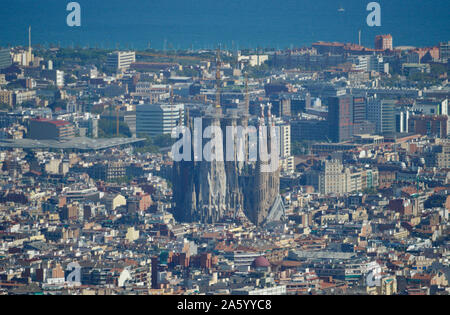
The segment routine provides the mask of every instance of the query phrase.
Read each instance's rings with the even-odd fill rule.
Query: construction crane
[[[117,136],[118,138],[120,133],[119,131],[120,127],[119,129],[119,111],[120,107],[118,104],[116,107],[116,128]]]
[[[249,97],[248,78],[248,73],[246,71],[245,76],[245,114],[249,114],[249,102],[250,104]]]
[[[220,50],[220,46],[217,52],[216,65],[216,108],[220,108],[221,106],[221,65]]]

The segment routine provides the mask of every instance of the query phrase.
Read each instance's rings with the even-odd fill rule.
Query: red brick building
[[[391,35],[389,34],[385,35],[377,35],[375,38],[375,49],[382,50],[393,50],[393,39]]]
[[[418,115],[410,117],[409,124],[409,130],[418,134],[423,135],[427,135],[436,137],[441,138],[447,138],[447,127],[448,117],[444,115]]]

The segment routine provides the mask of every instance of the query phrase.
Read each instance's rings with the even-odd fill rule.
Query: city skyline
[[[214,2],[210,0],[128,1],[45,1],[6,0],[0,12],[0,152],[0,295],[122,295],[169,296],[164,309],[176,311],[275,311],[300,304],[299,296],[329,295],[450,295],[450,111],[448,2],[399,1],[259,0]]]

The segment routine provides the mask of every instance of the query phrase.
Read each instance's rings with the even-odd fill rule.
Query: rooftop
[[[65,150],[72,149],[84,151],[97,150],[105,149],[123,145],[127,145],[144,141],[146,140],[142,138],[116,138],[94,139],[82,137],[77,137],[65,141],[49,140],[18,139],[14,140],[10,139],[0,139],[0,148],[11,148],[34,149],[58,149]]]

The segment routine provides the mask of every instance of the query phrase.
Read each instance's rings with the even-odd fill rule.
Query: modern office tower
[[[144,134],[152,137],[164,134],[170,134],[173,128],[177,126],[180,118],[180,112],[184,120],[184,104],[147,104],[136,106],[136,135]]]
[[[291,136],[292,142],[300,142],[306,140],[323,141],[327,141],[328,133],[329,135],[328,128],[329,128],[327,120],[306,119],[299,120],[291,121]]]
[[[382,112],[381,110],[382,116],[381,115],[382,121],[381,126],[382,128],[382,133],[395,133],[396,128],[395,119],[396,107],[397,101],[395,100],[384,100],[381,102],[382,106]]]
[[[300,113],[303,112],[311,107],[311,96],[308,92],[297,95],[293,95],[291,99],[291,113],[294,117],[295,116]]]
[[[30,126],[29,130],[28,137],[32,139],[45,140],[64,140],[73,138],[75,135],[73,125],[69,122],[60,120],[38,119],[32,119],[30,122]]]
[[[366,98],[363,96],[354,96],[353,99],[353,123],[356,124],[363,123],[366,119]]]
[[[373,134],[375,131],[375,125],[367,120],[366,97],[362,95],[353,97],[353,130],[352,128],[353,135],[369,134]]]
[[[446,41],[448,42],[441,42],[439,47],[440,55],[440,59],[445,62],[450,58],[450,41]]]
[[[391,35],[389,34],[385,35],[377,35],[375,38],[375,49],[382,50],[393,50],[393,39]]]
[[[5,69],[11,66],[12,64],[10,50],[8,49],[0,49],[0,70]]]
[[[328,115],[329,133],[329,137],[330,141],[336,142],[340,142],[350,140],[353,134],[353,97],[349,95],[338,97],[332,97],[328,98]]]
[[[272,112],[275,116],[280,117],[291,116],[291,99],[288,97],[281,96],[276,99],[272,101]]]
[[[115,51],[117,52],[110,53],[107,58],[107,67],[111,69],[117,70],[121,70],[128,69],[131,65],[131,64],[136,62],[136,56],[134,51]]]
[[[375,96],[373,97],[369,97],[367,103],[367,117],[369,121],[375,123],[375,130],[378,134],[385,133],[394,133],[396,130],[396,100],[388,100],[380,99]]]

